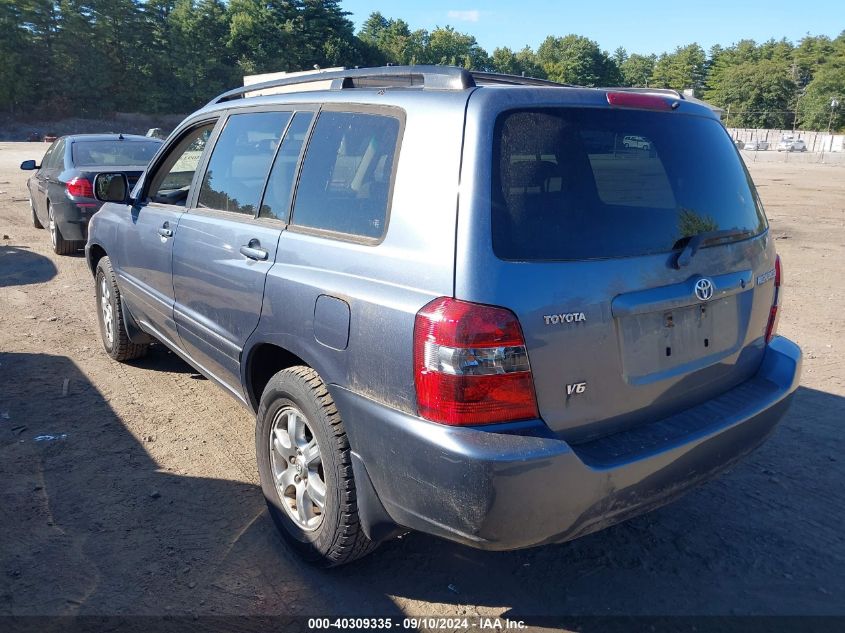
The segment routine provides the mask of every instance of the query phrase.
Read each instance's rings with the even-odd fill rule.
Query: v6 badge
[[[582,394],[586,391],[587,383],[585,382],[576,382],[578,383],[566,384],[567,397],[578,394]]]

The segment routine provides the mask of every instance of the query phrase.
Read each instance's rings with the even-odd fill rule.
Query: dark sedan
[[[101,134],[81,134],[61,137],[51,144],[39,165],[34,159],[23,162],[20,169],[35,171],[27,182],[33,225],[37,228],[49,227],[53,250],[58,254],[70,254],[83,247],[87,238],[88,219],[99,209],[100,203],[93,197],[93,178],[102,171],[125,173],[132,187],[161,144],[161,140],[135,135]]]

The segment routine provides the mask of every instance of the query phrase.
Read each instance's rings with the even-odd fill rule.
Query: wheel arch
[[[86,250],[86,258],[89,269],[92,275],[96,275],[97,265],[101,259],[107,255],[107,253],[101,245],[93,242]]]
[[[300,365],[309,367],[320,373],[318,368],[303,358],[303,354],[292,351],[284,344],[279,341],[257,341],[244,351],[241,370],[245,393],[248,402],[253,412],[257,412],[264,389],[273,375],[287,368]]]

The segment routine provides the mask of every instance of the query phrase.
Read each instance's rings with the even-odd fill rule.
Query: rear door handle
[[[260,247],[260,242],[256,239],[251,239],[248,245],[244,245],[240,247],[240,253],[250,259],[258,261],[263,261],[267,260],[269,255],[268,251]]]
[[[167,221],[164,225],[157,230],[159,235],[165,238],[169,238],[173,236],[173,231],[169,228],[169,224]]]

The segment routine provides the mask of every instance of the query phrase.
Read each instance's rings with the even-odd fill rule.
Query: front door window
[[[191,183],[206,144],[214,127],[214,123],[207,123],[192,130],[181,139],[166,157],[152,178],[148,191],[150,201],[163,204],[185,206],[189,196]]]

